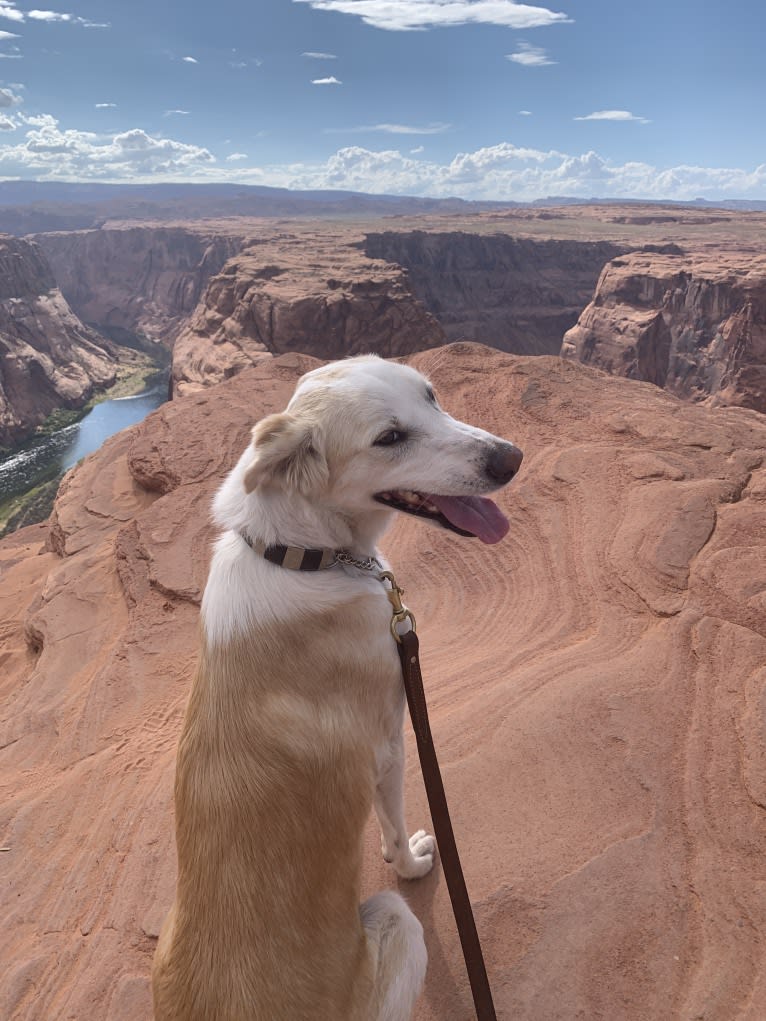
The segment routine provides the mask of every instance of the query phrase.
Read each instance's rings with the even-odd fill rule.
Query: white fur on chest
[[[315,572],[300,572],[275,566],[250,549],[238,534],[228,530],[217,540],[202,603],[202,620],[206,641],[210,647],[225,644],[261,625],[288,624],[306,613],[326,613],[365,596],[375,596],[367,640],[379,633],[386,644],[390,644],[390,606],[383,586],[374,573],[340,566]]]

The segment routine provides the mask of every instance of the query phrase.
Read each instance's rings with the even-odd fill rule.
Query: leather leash
[[[419,641],[415,632],[415,617],[401,602],[402,591],[390,572],[382,572],[380,578],[389,582],[392,588],[386,590],[394,611],[390,628],[396,640],[401,663],[406,695],[417,744],[421,767],[437,844],[465,962],[478,1021],[496,1021],[496,1015],[479,938],[457,848],[438,761],[432,738],[419,660]],[[411,629],[400,635],[397,626],[406,622],[410,623]]]
[[[329,569],[339,564],[349,565],[365,571],[374,572],[382,584],[389,583],[386,593],[393,609],[391,631],[396,642],[401,662],[405,691],[416,739],[423,777],[436,839],[463,953],[478,1021],[496,1021],[496,1015],[478,934],[455,840],[439,766],[430,728],[419,660],[419,645],[414,614],[400,601],[403,593],[391,571],[379,571],[380,564],[375,557],[357,558],[343,550],[317,549],[280,545],[270,545],[241,531],[240,536],[252,550],[276,566],[298,571],[316,571]],[[398,626],[407,624],[410,629],[401,634]]]

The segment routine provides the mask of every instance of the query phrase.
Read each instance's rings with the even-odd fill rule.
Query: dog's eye
[[[373,445],[380,446],[392,446],[404,442],[408,436],[404,431],[396,429],[390,429],[383,433],[375,440]]]

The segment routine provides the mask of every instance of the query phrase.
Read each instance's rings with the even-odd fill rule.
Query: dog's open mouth
[[[431,520],[463,536],[477,537],[484,543],[491,544],[499,542],[509,531],[509,522],[493,501],[485,497],[475,496],[446,496],[419,493],[409,490],[392,490],[375,494],[374,499],[390,508]]]

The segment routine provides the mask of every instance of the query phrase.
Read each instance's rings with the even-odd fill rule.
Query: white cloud
[[[101,109],[116,108],[117,104],[110,102],[103,102],[94,104],[96,109]]]
[[[572,21],[567,15],[542,8],[519,3],[514,0],[293,0],[293,2],[308,3],[313,9],[357,16],[370,26],[391,31],[419,30],[468,24],[491,24],[518,29],[525,29]]]
[[[12,0],[0,0],[0,17],[6,18],[18,22],[24,22],[24,14],[16,9]]]
[[[0,175],[19,173],[41,179],[52,178],[66,180],[109,180],[126,179],[147,180],[192,178],[216,161],[207,149],[166,138],[152,136],[137,128],[111,136],[102,136],[92,132],[61,128],[55,117],[45,114],[33,116],[18,115],[19,119],[27,128],[24,141],[15,145],[0,145]]]
[[[4,115],[0,115],[0,130],[5,131],[15,130],[18,125],[14,118]]]
[[[731,197],[766,199],[766,164],[752,170],[704,168],[684,166],[664,168],[637,162],[614,164],[592,151],[577,155],[519,147],[507,142],[468,153],[459,153],[451,160],[440,164],[394,150],[373,151],[357,146],[342,148],[322,163],[263,166],[224,170],[225,179],[299,189],[338,189],[377,193],[473,199],[527,201],[557,195],[585,198],[595,197],[688,200],[699,196],[712,199]],[[223,179],[220,169],[201,169],[197,178]]]
[[[227,161],[232,162],[248,159],[248,155],[243,153],[235,152],[226,157]]]
[[[169,109],[164,112],[163,116],[167,117],[176,115],[185,116],[189,115],[189,111],[182,109]]]
[[[314,59],[325,60],[333,60],[337,59],[337,55],[323,52],[306,51],[301,54],[301,56]]]
[[[575,121],[609,121],[650,123],[648,119],[635,115],[629,111],[619,110],[606,110],[602,111],[597,111],[585,116],[574,117]]]
[[[437,122],[426,126],[417,126],[392,123],[381,123],[373,125],[362,125],[346,129],[324,129],[324,133],[330,134],[364,133],[369,132],[406,135],[429,135],[440,134],[450,130],[453,125],[446,123]]]
[[[527,110],[521,110],[517,113],[521,116],[532,116],[532,112]]]
[[[425,151],[425,147],[422,145],[419,146],[410,150],[410,154],[415,155],[417,155]]]
[[[199,61],[195,58],[191,56],[185,56],[181,58],[183,62],[191,63],[196,65]]]
[[[555,64],[557,62],[548,58],[546,52],[543,48],[521,41],[523,42],[519,42],[517,51],[512,54],[507,54],[506,59],[517,63],[523,66],[542,66]]]
[[[7,17],[16,21],[24,21],[26,16],[35,21],[50,23],[68,23],[88,28],[107,28],[111,27],[109,23],[102,23],[94,22],[89,19],[66,13],[34,9],[25,14],[16,10],[3,0],[0,0],[0,17]]]
[[[329,76],[331,77],[315,79],[310,82],[314,85],[342,85],[343,83],[334,76]]]
[[[7,109],[19,105],[23,102],[22,98],[14,93],[10,88],[0,88],[0,108]]]
[[[27,17],[36,20],[48,22],[67,22],[73,20],[72,15],[67,13],[60,13],[44,10],[32,10],[27,13]]]
[[[13,33],[5,31],[0,31],[0,41],[15,38],[19,38],[18,34]]]

